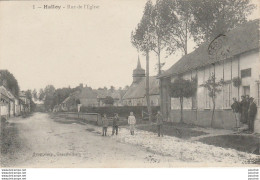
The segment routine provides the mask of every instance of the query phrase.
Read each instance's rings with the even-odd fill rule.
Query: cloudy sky
[[[56,88],[72,86],[73,87],[81,83],[86,84],[94,88],[108,86],[123,87],[132,83],[132,70],[136,67],[137,59],[137,50],[131,45],[130,38],[131,32],[140,20],[146,0],[101,0],[91,1],[87,0],[85,1],[19,1],[14,2],[6,1],[0,1],[0,69],[7,69],[14,74],[17,79],[21,89],[37,89],[42,88],[49,84],[53,84]],[[67,9],[67,5],[93,5],[100,7],[94,10],[78,9]],[[169,67],[180,58],[180,55],[175,55],[168,58],[162,57],[162,61],[166,63],[165,69]],[[156,62],[156,56],[152,53],[150,71],[152,76],[156,74],[155,66]],[[51,5],[62,6],[62,10],[52,9],[43,9],[43,5]],[[145,67],[145,56],[140,56],[142,66]]]

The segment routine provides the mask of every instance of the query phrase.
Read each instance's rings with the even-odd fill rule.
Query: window
[[[232,85],[230,82],[229,84],[225,84],[223,88],[224,102],[224,106],[222,107],[227,108],[231,108],[232,95],[232,91],[231,87],[232,89]]]
[[[242,70],[241,71],[241,78],[250,77],[251,77],[251,68],[246,69]]]

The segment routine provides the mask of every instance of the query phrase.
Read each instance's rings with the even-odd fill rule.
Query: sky
[[[93,88],[105,87],[124,87],[132,83],[132,71],[136,67],[138,54],[136,50],[132,45],[130,39],[131,31],[135,29],[142,16],[143,9],[146,2],[145,0],[87,0],[83,1],[0,1],[0,69],[6,69],[13,73],[18,81],[21,90],[44,88],[46,85],[53,84],[55,88],[68,87],[74,87],[82,83]],[[181,56],[181,54],[176,54],[166,58],[162,56],[162,62],[166,62],[164,69],[166,69],[173,65]],[[151,52],[150,61],[150,74],[155,76],[157,72],[155,68],[157,61],[155,54]],[[84,9],[67,9],[68,5],[73,6],[95,5],[100,7],[94,10]],[[62,7],[60,10],[56,9],[43,9],[44,5],[53,5]],[[140,53],[141,66],[145,69],[145,57]],[[250,19],[255,19],[257,12],[255,12]],[[194,45],[191,45],[188,50],[192,51]]]

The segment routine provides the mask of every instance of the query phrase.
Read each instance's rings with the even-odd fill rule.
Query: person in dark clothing
[[[162,136],[163,138],[163,117],[161,113],[159,112],[161,111],[158,111],[156,117],[157,121],[156,121],[158,132],[158,137]]]
[[[232,109],[235,116],[236,124],[236,125],[237,131],[240,126],[240,116],[241,118],[240,111],[241,111],[240,108],[240,104],[235,97],[234,99],[233,97],[233,101],[234,101],[232,105],[231,106]]]
[[[256,115],[257,111],[257,107],[254,101],[254,97],[253,99],[251,96],[250,101],[248,113],[248,121],[249,131],[253,133],[254,131],[254,122]]]
[[[246,124],[247,123],[248,111],[248,104],[246,100],[245,96],[241,96],[241,100],[242,99],[240,103],[241,111],[241,119],[242,123]]]
[[[115,113],[115,115],[113,119],[113,125],[112,134],[113,136],[116,131],[116,135],[118,135],[118,131],[119,121],[119,117],[117,113]]]

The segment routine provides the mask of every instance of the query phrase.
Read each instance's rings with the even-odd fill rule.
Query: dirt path
[[[172,157],[164,156],[149,152],[137,146],[124,143],[120,143],[116,140],[109,137],[102,137],[100,134],[91,132],[91,128],[86,125],[79,124],[69,120],[64,121],[61,119],[51,119],[47,114],[39,113],[35,113],[33,116],[25,119],[18,118],[8,121],[17,127],[19,134],[19,139],[21,140],[22,148],[17,153],[17,158],[6,164],[13,166],[20,167],[137,167],[160,166],[168,167],[173,165],[178,161]]]

